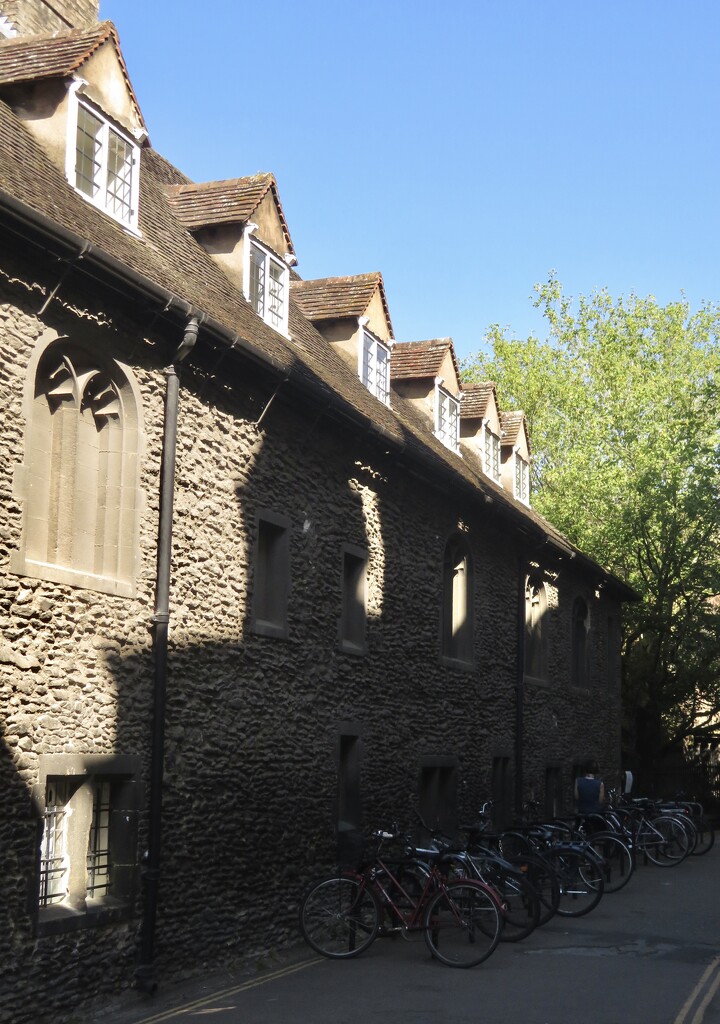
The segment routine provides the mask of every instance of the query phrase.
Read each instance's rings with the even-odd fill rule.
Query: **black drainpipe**
[[[519,821],[522,817],[524,780],[523,781],[524,739],[524,682],[525,654],[525,588],[526,560],[522,550],[518,557],[518,566],[517,633],[516,692],[515,753],[515,813]]]
[[[198,318],[191,318],[187,323],[182,342],[175,353],[171,364],[165,369],[166,388],[161,471],[155,609],[153,620],[154,684],[148,837],[148,846],[144,867],[145,903],[141,935],[140,960],[136,972],[137,987],[152,993],[157,989],[153,965],[161,844],[162,806],[169,614],[169,601],[175,471],[179,394],[178,366],[194,346],[199,330]]]

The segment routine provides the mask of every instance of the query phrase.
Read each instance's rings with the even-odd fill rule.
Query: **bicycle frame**
[[[415,931],[419,932],[429,930],[424,921],[426,908],[430,898],[440,891],[448,895],[448,884],[445,876],[436,863],[428,864],[418,860],[410,860],[402,863],[401,867],[409,867],[424,879],[422,892],[418,895],[410,894],[388,864],[379,855],[372,868],[363,876],[383,906],[393,914],[399,923],[401,933]],[[501,899],[495,890],[481,879],[474,877],[472,883],[486,892],[496,905],[504,921],[505,912]],[[409,912],[404,912],[393,897],[393,892],[388,890],[395,886],[395,896],[399,892],[408,902],[410,907]],[[386,886],[382,873],[386,876],[388,884]]]

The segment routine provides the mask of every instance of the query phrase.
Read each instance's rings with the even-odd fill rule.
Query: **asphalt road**
[[[690,858],[676,868],[639,867],[628,885],[618,893],[606,895],[594,912],[580,919],[555,918],[520,944],[501,944],[488,961],[470,970],[452,969],[432,961],[422,939],[407,942],[400,938],[379,940],[362,956],[350,962],[328,961],[299,946],[270,967],[246,966],[235,974],[218,973],[162,989],[151,999],[134,994],[92,1019],[103,1024],[187,1024],[208,1021],[217,1024],[521,1024],[720,1024],[720,843],[704,856]]]

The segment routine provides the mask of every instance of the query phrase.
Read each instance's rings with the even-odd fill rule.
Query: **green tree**
[[[533,505],[582,549],[638,590],[642,600],[626,608],[623,647],[625,713],[642,763],[648,771],[687,738],[720,738],[720,430],[718,392],[720,385],[720,307],[708,304],[693,313],[685,301],[660,306],[652,297],[613,300],[605,290],[572,303],[553,274],[545,284],[536,286],[536,304],[548,323],[548,339],[511,340],[497,325],[488,329],[487,349],[464,363],[464,379],[496,381],[501,409],[523,409],[528,421],[533,457]]]

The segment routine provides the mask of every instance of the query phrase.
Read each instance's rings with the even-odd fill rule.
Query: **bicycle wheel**
[[[690,849],[690,841],[687,833],[683,826],[676,818],[669,816],[659,816],[647,822],[642,834],[642,849],[650,860],[656,865],[666,867],[675,866],[680,863],[688,856]]]
[[[548,859],[559,879],[561,896],[557,912],[561,916],[580,917],[592,911],[599,903],[604,891],[603,871],[599,860],[595,857],[575,849],[554,848],[548,852]]]
[[[692,852],[692,855],[697,856],[705,854],[713,847],[715,840],[715,834],[712,828],[707,825],[703,818],[694,820],[697,833],[697,841],[695,847]]]
[[[499,942],[503,924],[503,915],[499,904],[483,884],[470,880],[459,880],[448,884],[429,901],[425,916],[425,939],[432,956],[448,966],[467,968],[477,965],[490,956]]]
[[[559,881],[551,865],[541,857],[528,854],[526,856],[514,857],[509,858],[510,862],[526,876],[538,895],[540,902],[538,926],[546,924],[556,913],[560,902],[561,894]]]
[[[300,907],[300,928],[304,938],[315,951],[329,958],[348,958],[358,955],[370,946],[378,932],[380,917],[380,907],[374,893],[366,887],[363,880],[347,876],[334,876],[315,883],[307,892]]]
[[[518,871],[514,871],[495,865],[483,865],[482,872],[484,881],[492,887],[498,895],[504,912],[504,922],[501,934],[501,941],[512,942],[520,941],[530,935],[538,925],[540,917],[540,899],[532,884]]]
[[[604,886],[604,893],[617,892],[625,886],[632,875],[634,868],[633,858],[630,850],[627,846],[617,835],[597,833],[590,841],[590,846],[601,859],[602,863]]]

